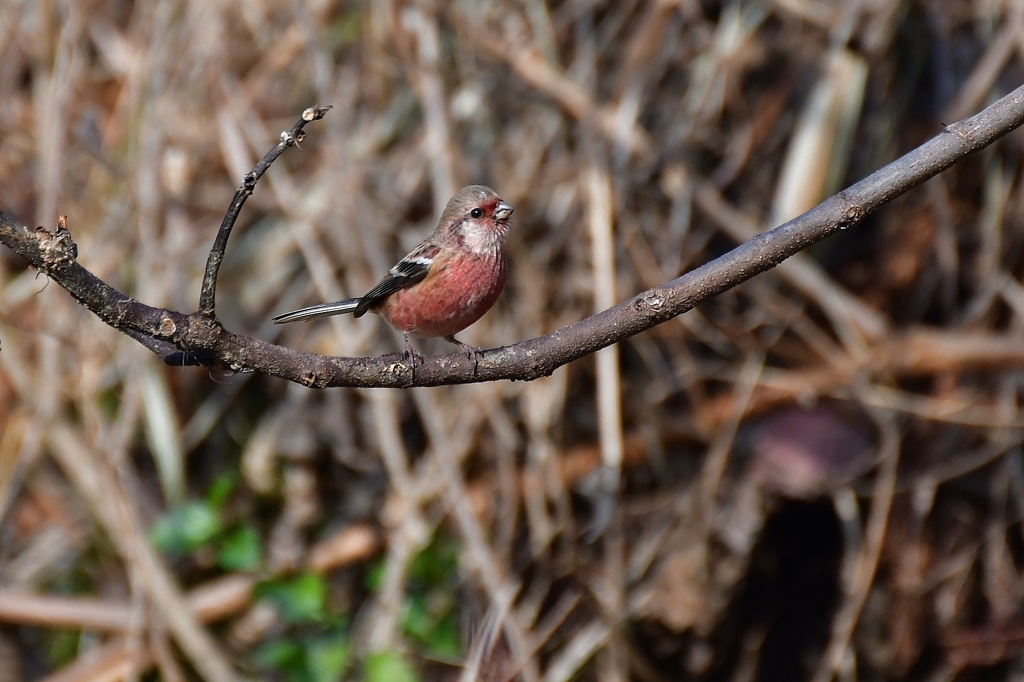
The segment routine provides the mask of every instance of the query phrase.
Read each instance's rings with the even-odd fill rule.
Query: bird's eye
[[[470,216],[475,219],[479,219],[483,217],[484,212],[480,207],[472,209]]]

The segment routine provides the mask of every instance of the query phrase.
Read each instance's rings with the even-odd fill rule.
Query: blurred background
[[[413,390],[310,390],[265,376],[165,366],[131,339],[110,329],[7,250],[0,248],[0,681],[260,679],[294,682],[456,680],[956,680],[1024,678],[1024,337],[1024,190],[1018,132],[892,203],[864,222],[681,317],[539,380]],[[305,351],[357,356],[399,352],[402,340],[373,316],[275,328],[268,317],[311,303],[361,294],[432,229],[446,200],[463,184],[487,183],[516,208],[509,244],[510,280],[498,305],[460,338],[488,348],[542,335],[676,276],[814,205],[1019,85],[1024,63],[1024,4],[1018,0],[521,0],[472,2],[304,0],[1,0],[0,5],[0,209],[27,224],[51,227],[64,213],[84,267],[148,305],[195,311],[207,251],[239,180],[311,104],[335,107],[271,168],[243,210],[221,276],[217,313],[228,329]],[[423,352],[451,352],[443,343],[420,342]]]

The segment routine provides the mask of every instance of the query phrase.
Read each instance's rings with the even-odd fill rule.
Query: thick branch
[[[502,379],[531,380],[548,374],[563,365],[664,322],[774,266],[808,246],[857,223],[874,210],[982,148],[1024,123],[1024,86],[976,115],[953,125],[928,142],[794,220],[758,236],[726,254],[674,280],[644,292],[608,310],[541,337],[485,352],[477,364],[461,354],[426,358],[413,372],[397,355],[374,358],[341,358],[304,353],[228,332],[215,320],[200,313],[190,315],[149,307],[109,287],[76,263],[70,238],[60,232],[32,231],[0,213],[0,242],[22,255],[115,329],[137,333],[179,349],[174,363],[193,364],[205,359],[239,371],[257,371],[311,386],[405,387],[465,383]],[[206,310],[212,311],[212,289]],[[146,344],[157,353],[157,344]]]

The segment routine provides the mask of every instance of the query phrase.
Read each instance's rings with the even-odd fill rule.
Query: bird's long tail
[[[359,304],[360,298],[353,298],[340,301],[320,304],[285,313],[271,319],[276,324],[281,324],[299,321],[308,321],[324,317],[353,312]]]

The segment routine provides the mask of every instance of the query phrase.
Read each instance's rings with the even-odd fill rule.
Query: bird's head
[[[448,203],[442,215],[439,227],[443,230],[447,230],[469,250],[480,253],[490,252],[501,248],[505,241],[509,227],[509,220],[514,210],[512,206],[502,200],[493,189],[479,185],[472,185],[463,188],[456,193]]]

